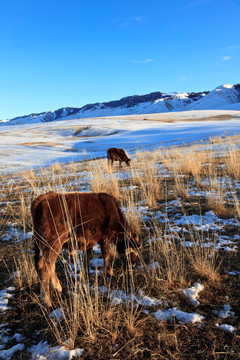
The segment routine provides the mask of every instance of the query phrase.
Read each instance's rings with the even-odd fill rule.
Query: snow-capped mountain
[[[232,110],[240,110],[240,84],[235,85],[222,85],[211,91],[207,91],[196,93],[180,93],[176,92],[170,93],[155,92],[145,95],[137,95],[125,97],[119,100],[101,103],[88,104],[80,108],[67,107],[59,109],[55,111],[51,111],[40,113],[35,113],[28,115],[14,118],[14,119],[0,121],[0,125],[10,125],[52,121],[84,118],[113,116],[124,115],[142,114],[161,113],[175,111],[202,110],[213,110],[217,109]]]

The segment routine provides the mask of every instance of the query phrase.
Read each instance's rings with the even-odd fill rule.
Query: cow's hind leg
[[[59,292],[62,292],[62,287],[58,278],[55,271],[57,257],[58,257],[59,252],[61,245],[61,244],[57,242],[54,247],[50,252],[50,256],[49,256],[51,264],[50,273],[51,284],[53,288]]]
[[[58,246],[54,249],[52,248],[45,252],[43,256],[40,258],[38,267],[40,278],[41,286],[40,290],[40,294],[41,300],[47,305],[45,306],[51,307],[50,293],[49,288],[50,278],[52,284],[54,288],[61,292],[62,288],[58,278],[55,272],[55,263],[58,256],[60,246]]]

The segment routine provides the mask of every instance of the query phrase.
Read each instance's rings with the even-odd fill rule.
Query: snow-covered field
[[[132,342],[140,352],[135,351],[134,345],[129,347],[129,358],[142,358],[147,344],[134,339],[145,339],[149,330],[149,341],[156,336],[156,343],[149,344],[148,355],[155,359],[162,358],[161,324],[165,322],[169,338],[169,359],[205,359],[206,353],[210,359],[238,359],[237,342],[239,338],[239,327],[240,311],[237,303],[240,277],[238,251],[240,242],[239,221],[239,179],[233,179],[225,173],[227,167],[223,159],[230,144],[224,142],[227,137],[240,134],[240,111],[227,111],[213,110],[103,118],[68,120],[48,123],[5,126],[0,126],[0,171],[6,174],[1,178],[0,224],[1,264],[2,280],[0,294],[0,359],[8,360],[13,359],[56,360],[90,357],[87,347],[95,346],[86,340],[83,347],[80,334],[74,349],[69,350],[69,339],[61,339],[61,344],[48,339],[49,329],[46,324],[63,324],[67,317],[65,303],[45,313],[44,319],[38,303],[38,285],[33,283],[32,288],[16,279],[21,278],[18,266],[13,265],[13,258],[22,256],[23,252],[30,253],[32,232],[29,207],[33,197],[50,189],[91,190],[91,172],[98,162],[91,161],[92,170],[77,163],[76,168],[64,165],[56,173],[39,170],[27,176],[17,172],[59,162],[63,164],[71,162],[106,157],[106,150],[110,147],[123,147],[133,159],[133,173],[126,166],[120,172],[115,164],[114,173],[119,183],[120,193],[123,197],[127,192],[136,191],[135,211],[139,214],[142,224],[141,230],[145,257],[134,271],[135,276],[145,273],[148,286],[143,282],[134,289],[121,288],[116,280],[109,284],[98,284],[97,290],[94,278],[103,274],[103,261],[99,246],[94,247],[94,256],[90,263],[90,274],[93,278],[90,288],[91,295],[97,291],[99,298],[103,297],[111,309],[124,307],[131,308],[135,318],[136,335],[129,335],[127,326],[121,330],[125,335],[114,338],[104,322],[100,324],[99,336],[103,333],[113,358],[126,358],[125,347]],[[147,177],[135,152],[139,150],[152,150],[159,147],[163,149],[191,143],[199,144],[195,153],[209,151],[210,156],[223,158],[218,162],[214,160],[213,179],[208,178],[203,170],[198,185],[193,176],[179,174],[185,179],[189,194],[186,200],[177,195],[173,173],[163,162],[154,158],[146,162],[154,168],[154,173],[164,191],[155,207],[151,207],[143,190]],[[159,253],[161,246],[167,246],[169,254],[176,245],[190,256],[199,247],[199,255],[206,252],[205,262],[213,256],[220,257],[224,265],[220,270],[221,280],[214,282],[192,269],[193,274],[187,274],[184,287],[179,279],[168,288],[164,287],[167,281],[163,270],[164,262]],[[209,196],[216,197],[224,193],[225,205],[231,205],[228,216],[220,217],[208,203]],[[81,278],[81,269],[71,265],[68,269],[67,276]],[[224,140],[214,147],[209,138],[220,136]],[[137,326],[145,319],[148,324],[154,323],[155,335],[150,325],[142,328]],[[176,329],[180,329],[191,340],[181,347],[185,342]],[[141,185],[133,176],[134,172],[143,178]],[[208,169],[209,156],[203,166]],[[152,276],[152,282],[147,280],[147,276]],[[71,295],[66,290],[65,299]],[[211,187],[211,179],[217,189]],[[234,146],[238,147],[237,139]]]
[[[121,147],[133,154],[137,150],[151,150],[157,147],[173,146],[178,144],[210,139],[208,137],[231,135],[240,133],[240,111],[213,110],[205,111],[196,110],[183,112],[141,115],[123,116],[116,117],[66,120],[44,123],[0,126],[0,172],[7,173],[49,165],[55,162],[63,163],[93,159],[106,156],[106,150],[110,147]]]

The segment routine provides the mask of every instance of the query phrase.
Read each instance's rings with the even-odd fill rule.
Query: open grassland
[[[226,138],[212,138],[209,144],[156,150],[152,152],[137,152],[132,160],[131,168],[118,169],[116,163],[112,171],[107,168],[107,159],[62,165],[56,164],[50,167],[2,177],[0,190],[1,292],[1,320],[0,353],[7,355],[14,350],[13,359],[40,359],[41,355],[48,359],[57,359],[59,347],[63,346],[65,350],[78,348],[84,350],[72,354],[83,359],[239,359],[240,349],[240,305],[239,301],[240,277],[239,247],[240,243],[240,161],[239,136]],[[63,287],[62,295],[52,291],[54,308],[48,310],[39,302],[39,282],[34,267],[30,205],[33,199],[51,190],[60,192],[81,191],[105,191],[117,197],[126,216],[133,227],[139,231],[143,247],[136,268],[124,268],[113,245],[111,251],[114,273],[112,278],[106,277],[102,268],[103,262],[99,247],[95,247],[88,278],[82,271],[82,254],[77,251],[71,264],[67,252],[62,251],[57,262],[57,271]]]

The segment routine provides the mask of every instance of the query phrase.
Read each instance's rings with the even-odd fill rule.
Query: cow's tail
[[[38,198],[37,199],[33,201],[31,207],[31,211],[33,226],[33,231],[34,249],[34,258],[35,268],[38,273],[38,266],[39,260],[40,250],[37,239],[37,235],[36,222],[35,223],[37,208],[38,204],[42,201]]]
[[[40,250],[38,245],[35,238],[34,248],[35,252],[34,261],[35,259],[35,268],[38,273],[38,266],[39,260]]]

